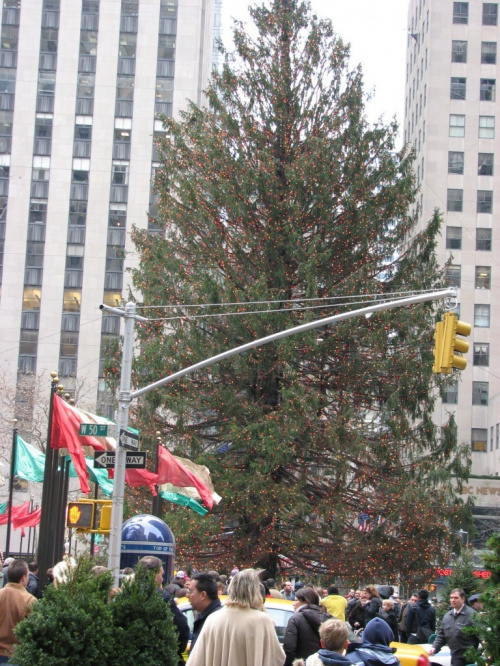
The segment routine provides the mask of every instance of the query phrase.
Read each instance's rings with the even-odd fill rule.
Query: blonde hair
[[[242,608],[252,608],[263,611],[264,607],[263,600],[260,589],[260,582],[257,571],[253,569],[245,569],[238,572],[231,580],[228,590],[228,596],[226,602],[226,606],[236,606]]]
[[[394,608],[394,602],[390,599],[386,599],[382,601],[382,606],[386,606],[387,608],[392,609]]]
[[[320,625],[319,632],[320,637],[324,643],[325,647],[329,650],[334,652],[343,649],[348,638],[348,631],[345,623],[337,619],[331,619],[324,622]]]

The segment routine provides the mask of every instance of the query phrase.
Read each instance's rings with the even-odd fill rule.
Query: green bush
[[[96,575],[92,571],[93,563],[83,558],[71,572],[66,583],[48,587],[42,600],[36,604],[28,617],[17,626],[16,634],[20,642],[15,649],[13,660],[19,666],[122,666],[138,662],[143,666],[177,666],[177,635],[170,610],[157,590],[152,572],[139,568],[134,579],[124,583],[122,590],[111,602],[108,596],[112,586],[112,573],[106,572]]]

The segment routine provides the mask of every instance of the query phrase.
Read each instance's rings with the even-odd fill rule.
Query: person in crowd
[[[450,611],[444,615],[436,638],[433,645],[429,651],[430,656],[436,654],[445,645],[449,646],[451,654],[451,666],[464,666],[468,663],[464,656],[467,649],[471,646],[478,647],[478,638],[474,635],[467,635],[463,633],[462,628],[473,625],[474,610],[465,604],[466,596],[464,590],[457,588],[450,592],[450,603],[452,607]]]
[[[357,665],[361,663],[367,666],[401,666],[398,658],[394,655],[395,649],[391,648],[390,645],[394,638],[393,633],[386,621],[380,617],[376,617],[367,623],[363,633],[363,639],[361,644],[351,643],[347,648],[346,656],[352,663]]]
[[[282,588],[281,594],[282,598],[293,601],[295,598],[295,596],[291,581],[287,581],[283,583],[283,590]]]
[[[436,613],[434,607],[428,602],[429,592],[425,589],[421,589],[418,593],[418,602],[412,606],[408,612],[406,618],[406,626],[407,642],[410,644],[418,644],[427,643],[430,635],[436,632]]]
[[[471,608],[477,612],[481,612],[483,610],[484,606],[483,602],[480,601],[480,599],[479,595],[475,594],[471,596],[470,596],[468,600],[468,602]]]
[[[352,662],[342,655],[349,644],[348,635],[348,631],[345,623],[337,619],[330,619],[321,624],[319,631],[320,636],[321,648],[318,652],[311,655],[305,661],[301,659],[295,660],[294,666],[326,666],[345,665],[352,666]]]
[[[348,604],[346,611],[347,620],[353,629],[358,632],[365,626],[365,622],[364,609],[361,601],[361,597],[362,591],[358,590],[355,594],[357,595],[351,604]]]
[[[3,578],[3,582],[2,586],[4,587],[8,582],[8,569],[11,563],[15,561],[15,558],[11,557],[8,557],[4,560],[2,570]]]
[[[285,633],[283,646],[286,654],[285,666],[292,666],[294,659],[299,658],[305,658],[318,651],[321,647],[320,643],[319,630],[321,623],[332,617],[321,608],[319,596],[313,588],[305,587],[296,592],[294,605],[294,613],[289,620]]]
[[[384,599],[382,602],[382,608],[385,614],[383,618],[388,624],[393,632],[394,637],[394,641],[399,641],[398,619],[394,609],[394,602],[390,599]]]
[[[225,607],[209,616],[206,620],[189,657],[189,666],[283,666],[285,655],[279,643],[273,621],[264,610],[264,605],[260,590],[259,576],[254,569],[244,569],[236,574],[230,582]]]
[[[321,602],[331,616],[345,622],[347,602],[346,598],[340,595],[337,587],[333,585],[328,588],[328,594]]]
[[[376,587],[373,585],[367,585],[361,592],[361,602],[364,614],[364,627],[371,620],[379,615],[382,602]]]
[[[178,570],[172,582],[171,581],[171,585],[175,585],[179,588],[183,588],[186,586],[185,583],[186,575],[184,571],[180,570]]]
[[[188,596],[193,609],[199,613],[194,622],[191,643],[191,651],[192,651],[207,618],[213,613],[220,610],[222,606],[218,596],[218,584],[210,574],[202,572],[194,574],[189,584]]]
[[[398,620],[399,621],[401,614],[401,604],[399,598],[399,596],[395,591],[393,586],[388,586],[388,589],[390,594],[388,598],[393,601],[394,605],[394,611],[396,616]]]
[[[36,561],[32,561],[28,564],[29,572],[29,577],[27,587],[26,586],[27,591],[38,599],[40,598],[39,581],[38,572],[39,574],[39,569],[38,565]]]
[[[37,599],[26,590],[29,578],[29,571],[27,563],[23,560],[19,559],[9,563],[9,581],[5,587],[0,591],[0,663],[7,663],[11,658],[14,646],[18,641],[14,633],[14,629],[21,620],[23,620],[30,611]]]
[[[269,578],[266,582],[270,597],[272,598],[276,598],[281,599],[282,597],[280,592],[276,587],[276,583],[274,579],[273,578]]]
[[[348,601],[346,608],[346,617],[347,617],[351,610],[353,608],[359,603],[361,592],[359,589],[354,591],[353,597]]]
[[[43,598],[47,588],[54,583],[54,571],[52,567],[51,567],[47,569],[46,574],[46,580],[43,585],[42,587],[41,594],[41,598]]]
[[[139,560],[138,564],[156,573],[155,580],[159,591],[162,595],[164,600],[168,603],[173,615],[173,621],[178,631],[179,637],[178,649],[179,661],[179,666],[184,666],[183,654],[186,649],[189,638],[189,626],[186,618],[177,605],[172,595],[167,592],[163,592],[164,574],[163,562],[156,556],[144,556]]]
[[[414,592],[411,596],[409,600],[402,606],[401,612],[400,619],[398,623],[399,635],[399,641],[403,643],[407,643],[406,622],[407,615],[413,605],[417,603],[419,599],[417,592]]]

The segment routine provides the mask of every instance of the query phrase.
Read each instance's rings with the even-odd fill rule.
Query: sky
[[[387,123],[395,114],[401,126],[403,122],[404,108],[404,93],[405,61],[407,34],[406,32],[408,0],[311,0],[312,11],[322,18],[331,18],[335,31],[343,40],[351,45],[351,66],[361,64],[365,79],[365,91],[373,91],[375,97],[367,104],[367,115],[372,122],[382,115]],[[247,6],[254,3],[247,0],[223,0],[223,26],[224,42],[230,36],[231,17],[245,21],[249,20]]]

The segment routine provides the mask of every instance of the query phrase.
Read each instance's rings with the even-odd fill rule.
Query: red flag
[[[158,449],[159,454],[158,469],[158,485],[169,483],[174,486],[183,487],[195,487],[203,501],[209,509],[212,509],[214,502],[211,491],[205,484],[200,481],[194,473],[178,462],[172,454],[166,449],[160,445]]]
[[[41,509],[38,509],[30,513],[30,502],[28,502],[24,505],[22,507],[27,507],[12,519],[12,525],[13,529],[23,529],[26,527],[34,527],[40,523]]]
[[[79,436],[79,424],[91,421],[95,422],[99,417],[80,410],[68,404],[57,395],[54,395],[52,418],[51,443],[52,448],[67,448],[69,452],[74,466],[80,480],[81,491],[87,494],[91,491],[88,482],[89,476],[85,461],[83,446],[89,446],[96,450],[113,450],[115,446],[115,440],[109,437],[105,438],[98,438],[90,436]],[[125,476],[126,481],[131,487],[147,486],[156,494],[157,475],[145,470],[127,470]]]

